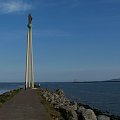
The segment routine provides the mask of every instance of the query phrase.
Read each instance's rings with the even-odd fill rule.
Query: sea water
[[[23,83],[0,83],[0,94],[4,93],[11,90],[18,88],[23,87]]]

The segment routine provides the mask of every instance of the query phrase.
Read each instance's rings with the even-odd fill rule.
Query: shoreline
[[[3,104],[12,98],[19,92],[20,92],[22,88],[18,88],[18,89],[9,90],[1,94],[0,95],[0,106],[2,106],[2,104]]]
[[[0,95],[1,95],[7,92],[10,92],[12,90],[0,90]]]
[[[66,97],[63,90],[58,89],[54,91],[51,91],[47,89],[41,89],[41,95],[45,101],[46,101],[53,106],[55,110],[60,112],[60,113],[64,119],[68,120],[70,119],[69,118],[69,117],[73,118],[69,120],[73,120],[90,120],[90,119],[92,120],[120,120],[120,116],[118,116],[110,114],[107,112],[102,111],[96,108],[93,108],[89,105],[88,105],[81,103],[72,101]],[[89,119],[85,119],[87,118],[91,118]]]
[[[0,90],[0,95],[4,95],[3,94],[15,91],[19,89],[23,89],[21,88],[18,88],[14,89],[4,90]]]

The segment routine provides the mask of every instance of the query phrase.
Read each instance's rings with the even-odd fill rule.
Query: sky
[[[27,17],[30,12],[33,18],[32,24],[33,28],[33,47],[34,61],[35,81],[44,82],[65,82],[77,80],[78,81],[92,81],[107,80],[116,78],[120,78],[120,6],[120,0],[0,0],[0,82],[24,82],[25,78],[26,51],[27,41]]]

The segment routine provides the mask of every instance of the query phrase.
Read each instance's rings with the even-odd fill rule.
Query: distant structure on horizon
[[[32,17],[30,13],[28,16],[28,27],[27,25],[28,29],[27,38],[27,43],[26,58],[26,66],[25,81],[25,88],[34,88],[34,72],[33,57],[32,42]]]

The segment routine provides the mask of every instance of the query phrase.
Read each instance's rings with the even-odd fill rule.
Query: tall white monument
[[[27,44],[26,59],[26,68],[25,83],[25,88],[34,88],[34,70],[33,61],[33,57],[32,42],[32,17],[30,13],[28,16],[28,27],[27,40]]]

